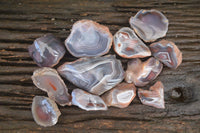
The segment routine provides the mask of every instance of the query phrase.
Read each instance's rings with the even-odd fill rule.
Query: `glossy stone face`
[[[38,125],[46,127],[55,125],[57,123],[58,119],[61,114],[55,102],[52,100],[46,97],[42,96],[36,96],[33,98],[32,109],[32,114],[35,121]]]
[[[132,101],[135,98],[136,94],[136,86],[135,88],[134,84],[122,83],[120,84],[117,85],[117,86],[110,90],[105,93],[101,96],[104,101],[105,102],[107,106],[112,106],[120,108],[124,108],[128,106]]]
[[[182,60],[182,53],[174,43],[166,40],[161,40],[161,41],[154,43],[153,42],[150,46],[153,56],[159,60],[167,66],[171,68],[175,69],[181,64]]]
[[[130,18],[129,22],[131,26],[135,31],[138,36],[146,42],[151,42],[157,40],[157,39],[165,36],[168,30],[168,20],[160,11],[156,10],[140,10],[135,16]]]
[[[51,34],[47,34],[41,37],[36,39],[32,45],[28,47],[28,50],[30,55],[36,63],[38,66],[43,67],[52,67],[56,65],[64,55],[66,51],[64,45],[60,40],[56,38]]]
[[[71,105],[71,96],[68,94],[68,90],[64,82],[58,74],[56,70],[51,68],[43,67],[45,68],[41,68],[34,71],[32,78],[34,84],[40,89],[48,93],[48,96],[59,104],[63,106],[67,105]]]
[[[142,103],[146,105],[151,106],[158,108],[164,109],[165,108],[164,97],[164,87],[162,83],[163,82],[158,81],[152,86],[151,86],[149,90],[144,90],[139,88],[138,91],[138,95]]]
[[[77,106],[82,109],[87,111],[98,110],[107,110],[107,107],[103,100],[98,96],[97,95],[93,95],[87,92],[80,89],[74,89],[72,92],[72,104]]]
[[[110,50],[112,43],[112,35],[107,27],[99,24],[93,21],[89,20],[80,20],[75,23],[72,28],[71,33],[67,39],[65,40],[65,44],[68,50],[73,56],[78,57],[85,57],[100,56],[105,54]]]
[[[147,60],[148,61],[143,62],[139,59],[132,59],[132,60],[128,62],[128,65],[127,70],[125,74],[125,81],[128,83],[133,83],[137,86],[144,86],[148,84],[148,83],[152,81],[159,75],[162,70],[163,66],[161,62],[158,60],[152,57]]]
[[[62,65],[58,68],[58,72],[65,78],[78,87],[94,94],[99,95],[100,95],[109,90],[122,81],[124,77],[124,72],[120,60],[117,60],[114,55],[110,55],[102,57],[86,58],[82,58],[77,60],[73,62],[67,62]]]
[[[146,57],[151,55],[151,52],[147,46],[139,39],[132,29],[131,29],[127,27],[123,27],[125,28],[121,28],[114,36],[114,49],[116,53],[122,57],[127,58],[141,58]]]

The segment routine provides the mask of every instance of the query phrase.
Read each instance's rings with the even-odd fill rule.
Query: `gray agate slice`
[[[59,73],[62,76],[71,82],[78,87],[96,95],[100,95],[109,90],[122,81],[124,77],[124,72],[120,60],[117,60],[115,56],[113,55],[109,55],[107,56],[102,57],[86,58],[82,58],[77,60],[73,62],[67,62],[62,65],[57,69]]]
[[[52,100],[46,97],[42,96],[36,96],[33,98],[32,109],[32,114],[35,121],[38,125],[46,127],[55,125],[57,123],[58,119],[61,114],[61,113],[58,108],[55,102]]]
[[[168,30],[168,24],[169,24],[168,20],[160,11],[152,9],[153,10],[140,10],[135,16],[130,18],[129,22],[131,26],[135,31],[138,36],[146,42],[151,42],[157,40],[157,39],[165,36]]]
[[[103,100],[98,96],[97,95],[93,95],[87,92],[80,89],[74,89],[72,92],[72,104],[77,106],[82,109],[87,111],[98,110],[107,110],[107,107]]]
[[[68,90],[64,82],[58,74],[56,70],[51,68],[43,67],[45,68],[40,68],[34,71],[32,78],[34,84],[40,89],[48,93],[48,96],[59,104],[63,106],[67,105],[71,105],[71,97],[68,92]]]
[[[38,66],[43,67],[52,67],[56,65],[64,55],[66,51],[63,43],[58,39],[51,34],[47,34],[41,37],[36,39],[32,45],[28,47],[28,50],[30,55],[36,63]]]

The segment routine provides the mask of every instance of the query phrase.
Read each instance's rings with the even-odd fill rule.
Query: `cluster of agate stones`
[[[67,105],[68,106],[74,105],[86,111],[99,110],[107,110],[108,105],[120,108],[125,108],[130,104],[137,94],[141,102],[146,105],[163,109],[165,108],[164,99],[164,87],[161,81],[158,81],[147,90],[142,88],[155,79],[161,72],[164,64],[170,68],[175,69],[179,66],[182,61],[182,54],[178,48],[173,42],[165,40],[155,41],[165,36],[168,29],[168,20],[160,11],[154,10],[141,10],[133,17],[131,17],[129,21],[131,28],[127,27],[121,28],[113,37],[112,35],[107,27],[95,22],[91,20],[81,20],[76,22],[73,26],[70,34],[65,41],[65,45],[57,38],[50,34],[48,34],[36,39],[32,45],[28,49],[30,55],[40,68],[34,71],[32,78],[34,85],[47,93],[48,97],[40,96],[33,97],[32,110],[33,117],[37,124],[44,126],[51,126],[56,124],[61,113],[58,108],[57,104],[63,106]],[[57,65],[66,52],[66,48],[74,57],[80,58],[72,62],[66,62],[56,69],[52,68]],[[127,69],[125,71],[120,60],[114,55],[104,55],[110,51],[112,44],[115,52],[120,56],[124,58],[128,58]],[[68,92],[68,88],[63,80],[63,79],[67,80],[78,88],[72,90],[71,94]],[[142,61],[140,58],[146,57],[146,61]],[[152,43],[148,46],[144,43]]]

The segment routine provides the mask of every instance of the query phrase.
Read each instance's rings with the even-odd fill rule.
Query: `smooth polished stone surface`
[[[139,39],[132,29],[131,29],[127,27],[122,27],[114,36],[114,49],[116,53],[120,56],[124,58],[141,58],[149,56],[151,56],[151,52],[149,48]]]
[[[28,47],[28,50],[30,55],[36,63],[38,66],[43,67],[52,67],[56,65],[64,55],[66,51],[65,48],[64,44],[58,39],[51,34],[47,34],[41,37],[36,39],[33,44]]]
[[[32,78],[33,82],[35,85],[35,86],[44,91],[47,92],[48,96],[59,104],[63,106],[67,105],[71,105],[71,97],[68,92],[68,88],[66,86],[64,82],[58,74],[56,70],[51,68],[43,67],[45,68],[40,68],[34,71]]]
[[[124,78],[124,71],[121,63],[119,59],[118,61],[114,55],[108,55],[106,56],[101,57],[85,58],[81,58],[73,62],[67,62],[62,65],[57,69],[60,75],[78,87],[96,95],[100,95],[109,90],[121,82]]]

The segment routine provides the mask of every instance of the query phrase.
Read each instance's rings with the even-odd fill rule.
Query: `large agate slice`
[[[163,66],[161,62],[158,60],[152,57],[147,60],[148,61],[143,62],[139,59],[132,59],[132,60],[128,62],[128,67],[125,76],[125,81],[128,83],[133,83],[137,86],[144,86],[146,85],[153,80],[159,75],[162,70]]]
[[[48,34],[36,39],[32,45],[28,47],[29,52],[30,56],[31,56],[38,66],[43,67],[52,67],[56,65],[64,55],[66,51],[63,43],[58,39],[51,34]]]
[[[141,58],[146,57],[151,55],[151,52],[147,46],[139,39],[132,29],[131,29],[127,27],[123,27],[125,28],[121,28],[114,36],[114,49],[116,53],[122,57],[127,58]]]
[[[157,39],[165,36],[168,30],[168,20],[160,11],[156,10],[140,10],[135,16],[130,18],[129,22],[131,26],[135,31],[138,36],[146,42],[151,42],[157,40]]]
[[[103,100],[98,96],[97,95],[93,95],[87,92],[80,89],[74,89],[72,92],[72,104],[77,106],[82,109],[87,111],[98,110],[107,110],[107,107]]]
[[[120,60],[117,60],[115,56],[113,55],[109,55],[107,56],[102,57],[86,58],[82,58],[77,60],[73,62],[67,62],[62,65],[58,68],[58,72],[65,78],[71,82],[78,87],[96,95],[100,95],[109,90],[122,81],[124,77],[124,72]]]
[[[128,106],[132,101],[135,98],[136,94],[136,86],[135,88],[134,84],[122,83],[118,85],[112,89],[108,91],[102,95],[102,99],[103,99],[107,106],[112,106],[120,108],[124,108]]]
[[[154,43],[151,44],[150,47],[152,51],[153,56],[159,60],[167,66],[171,68],[175,69],[181,64],[182,60],[182,54],[180,50],[178,48],[173,42],[165,40],[161,40],[161,41]]]
[[[164,109],[165,108],[164,95],[164,87],[162,83],[163,82],[158,81],[152,86],[151,86],[149,90],[144,90],[139,88],[138,91],[138,95],[142,103],[146,105],[151,106],[158,108]]]
[[[55,125],[57,123],[58,119],[61,114],[61,113],[58,108],[55,102],[52,100],[46,97],[42,96],[36,96],[33,98],[32,109],[32,114],[35,121],[38,125],[46,127]]]
[[[40,89],[48,93],[48,96],[59,104],[63,106],[67,105],[71,105],[71,96],[68,94],[68,90],[64,82],[58,74],[56,70],[51,68],[43,67],[45,68],[41,68],[34,71],[32,78],[34,84]]]
[[[93,21],[89,20],[80,20],[75,23],[72,28],[71,33],[67,39],[65,40],[65,44],[68,50],[73,56],[78,57],[86,57],[99,56],[103,55],[107,53],[111,47],[112,43],[112,35],[109,30],[108,27],[101,25]]]

